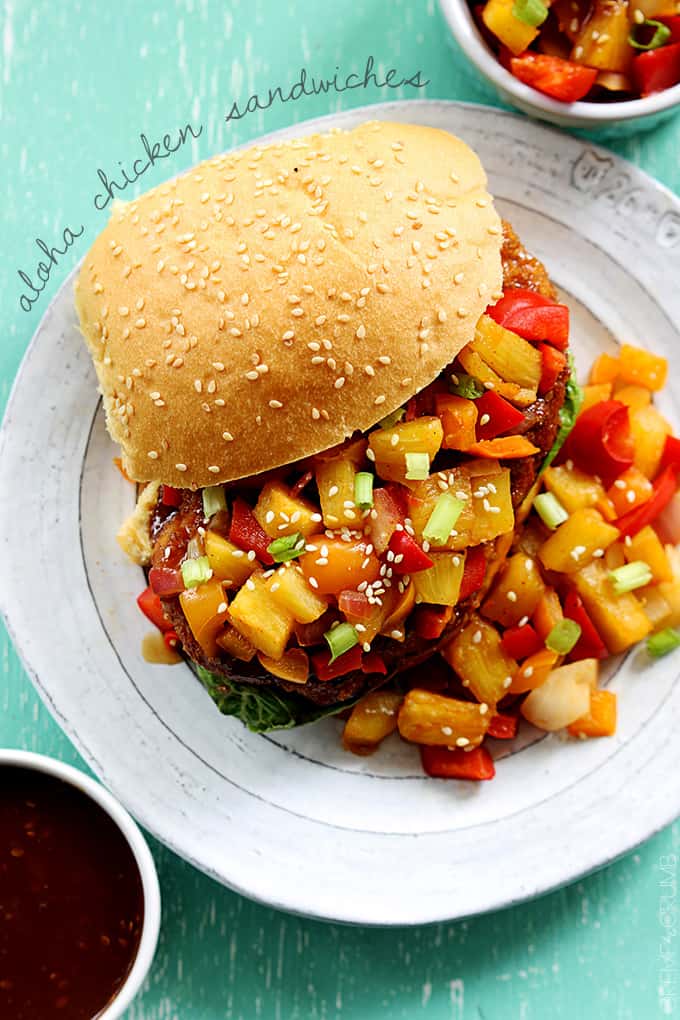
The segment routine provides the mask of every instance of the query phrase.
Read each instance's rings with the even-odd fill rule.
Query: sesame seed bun
[[[415,125],[371,122],[350,131],[311,136],[216,157],[131,202],[115,204],[110,221],[90,250],[76,284],[76,303],[82,331],[94,359],[111,435],[121,445],[125,471],[138,482],[154,479],[182,488],[195,488],[253,475],[329,448],[357,430],[365,430],[431,382],[473,337],[476,320],[501,289],[501,223],[486,190],[486,178],[478,158],[463,142],[446,132]]]

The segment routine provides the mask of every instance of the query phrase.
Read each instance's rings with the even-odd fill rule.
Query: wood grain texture
[[[2,232],[0,279],[4,332],[0,352],[0,409],[4,404],[23,352],[50,297],[105,222],[91,202],[99,187],[97,167],[115,174],[118,159],[128,168],[141,153],[140,132],[155,140],[190,120],[205,125],[201,137],[146,173],[136,190],[145,189],[203,157],[291,122],[369,102],[420,95],[495,103],[495,96],[451,45],[434,0],[318,4],[312,0],[219,2],[215,0],[77,5],[5,0],[0,31],[0,181]],[[155,844],[166,915],[158,955],[145,991],[128,1013],[129,1020],[301,1020],[423,1018],[430,1020],[539,1020],[577,1016],[629,1020],[669,1015],[676,1003],[659,995],[664,969],[677,971],[680,954],[661,897],[669,894],[662,869],[680,845],[680,827],[674,825],[627,858],[569,888],[523,906],[457,924],[384,932],[331,926],[283,915],[245,900],[211,882]],[[278,105],[227,125],[223,117],[233,102],[292,80],[303,65],[316,75],[359,72],[372,53],[378,72],[394,65],[404,77],[420,69],[431,82],[425,90],[361,90]],[[3,629],[0,638],[0,744],[38,750],[78,764],[78,756],[35,695]],[[680,121],[611,146],[680,192]],[[44,292],[28,314],[20,310],[18,268],[31,273],[39,258],[35,237],[55,245],[66,226],[85,232],[54,269]]]

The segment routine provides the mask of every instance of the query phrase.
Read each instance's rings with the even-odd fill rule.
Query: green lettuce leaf
[[[222,676],[197,665],[194,670],[222,714],[238,717],[252,732],[262,733],[304,725],[335,714],[357,703],[358,698],[329,706],[318,706],[282,691],[240,682],[232,684]]]
[[[547,455],[541,467],[541,472],[549,466],[558,454],[574,425],[583,401],[583,391],[576,381],[575,370],[573,355],[569,355],[570,376],[566,386],[564,403],[559,413],[559,428],[553,446]]]

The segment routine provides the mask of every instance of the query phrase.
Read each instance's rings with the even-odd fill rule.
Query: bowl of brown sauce
[[[0,749],[0,1016],[20,1020],[115,1020],[123,1015],[146,977],[156,949],[161,917],[159,885],[152,856],[139,828],[122,806],[98,783],[76,769],[51,758],[29,752]]]

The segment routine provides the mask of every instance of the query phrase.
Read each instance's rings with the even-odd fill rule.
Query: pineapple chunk
[[[469,544],[476,545],[512,531],[515,525],[515,518],[512,500],[509,469],[499,467],[498,462],[486,461],[486,472],[476,474],[471,478],[473,519]]]
[[[328,528],[351,527],[361,519],[361,511],[355,506],[355,477],[357,472],[355,464],[349,459],[343,457],[325,461],[318,464],[315,471],[316,480],[320,499],[324,525]]]
[[[470,479],[466,468],[456,467],[440,473],[432,475],[427,479],[413,484],[409,501],[409,516],[417,538],[422,542],[424,530],[442,492],[449,492],[465,504],[454,527],[455,534],[450,535],[445,543],[431,545],[438,550],[449,549],[453,550],[466,548],[470,544],[474,514],[471,493]]]
[[[658,591],[668,604],[670,609],[670,616],[665,626],[680,627],[680,550],[674,545],[666,544],[665,551],[673,573],[673,580],[666,582],[661,582],[658,586]]]
[[[651,404],[630,413],[630,425],[634,451],[634,465],[650,480],[654,479],[658,471],[667,435],[672,433],[671,426],[655,407]]]
[[[345,725],[343,736],[343,746],[354,754],[365,755],[374,752],[384,738],[391,734],[397,727],[398,712],[403,700],[403,694],[394,691],[381,690],[368,693],[355,706]]]
[[[400,734],[406,740],[421,744],[437,746],[455,746],[460,739],[465,746],[472,748],[481,743],[489,726],[491,713],[481,705],[452,698],[416,688],[407,693],[398,715],[398,726]]]
[[[314,592],[307,582],[301,570],[296,566],[291,564],[280,568],[268,579],[266,584],[267,590],[278,606],[289,613],[298,624],[310,624],[321,617],[328,607],[328,600]]]
[[[652,527],[648,525],[631,538],[630,543],[624,546],[625,557],[629,562],[636,561],[643,561],[648,565],[656,582],[671,582],[673,578],[673,572],[666,552],[658,536]]]
[[[442,650],[442,654],[461,679],[463,686],[468,687],[481,704],[494,705],[506,694],[514,676],[518,669],[518,663],[503,650],[499,633],[495,628],[477,616],[473,616],[470,623],[448,644]]]
[[[293,616],[278,603],[267,589],[267,583],[260,573],[249,578],[237,594],[229,608],[229,620],[236,629],[261,652],[273,659],[280,659],[283,655],[287,644],[293,630]]]
[[[434,565],[426,570],[416,572],[412,577],[412,583],[415,587],[416,602],[423,602],[437,605],[454,606],[458,600],[465,562],[465,555],[448,552],[431,552],[430,556]]]
[[[503,380],[516,384],[529,390],[536,391],[540,382],[542,373],[542,360],[540,351],[527,341],[497,323],[487,315],[482,315],[477,323],[475,337],[470,346]]]
[[[589,507],[576,510],[547,540],[539,549],[539,557],[546,569],[569,574],[577,571],[592,559],[595,552],[605,549],[620,537],[617,529],[604,521],[600,513]]]
[[[604,486],[592,476],[575,467],[570,468],[564,465],[556,467],[550,467],[543,472],[546,487],[557,499],[569,514],[586,507],[595,506],[599,500],[605,497]]]
[[[239,588],[253,572],[256,565],[248,559],[245,553],[216,531],[208,530],[204,538],[205,553],[208,558],[214,577],[220,580],[228,587]]]
[[[481,611],[484,616],[499,623],[505,627],[515,626],[522,617],[531,617],[545,592],[545,585],[541,577],[536,561],[520,551],[508,559],[498,580],[484,603]]]
[[[582,27],[571,55],[571,60],[599,70],[623,73],[629,72],[634,51],[628,41],[630,26],[629,0],[595,0],[593,12]]]
[[[466,372],[478,380],[487,388],[493,389],[503,397],[520,407],[527,407],[536,400],[537,393],[535,389],[520,387],[517,383],[505,381],[494,371],[472,346],[472,344],[468,344],[458,355],[458,360]]]
[[[400,482],[410,487],[414,485],[413,481],[406,479],[406,453],[427,453],[431,464],[440,448],[443,440],[443,429],[441,421],[438,417],[430,417],[424,416],[409,422],[403,422],[386,429],[376,429],[369,435],[369,448],[373,456],[377,473],[385,480]]]
[[[571,576],[577,592],[581,596],[587,612],[603,640],[612,654],[619,653],[647,636],[651,629],[651,624],[644,611],[640,602],[632,591],[616,596],[612,588],[607,567],[599,561],[594,561]],[[665,596],[660,585],[661,594]]]
[[[670,604],[659,590],[659,586],[653,584],[635,591],[654,632],[661,630],[672,625],[673,612]]]
[[[263,487],[253,512],[256,519],[265,532],[273,539],[300,533],[306,538],[323,530],[322,521],[313,519],[319,517],[317,508],[305,499],[291,496],[288,488],[279,481],[270,481]]]

